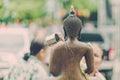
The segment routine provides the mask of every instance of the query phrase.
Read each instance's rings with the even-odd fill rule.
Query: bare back
[[[55,45],[51,58],[50,68],[50,72],[55,76],[60,76],[62,77],[58,80],[86,80],[80,68],[80,62],[83,56],[85,56],[85,57],[87,64],[87,65],[89,72],[91,72],[93,68],[93,53],[91,51],[90,46],[86,44],[81,42],[67,43],[63,42],[59,42],[59,43]]]

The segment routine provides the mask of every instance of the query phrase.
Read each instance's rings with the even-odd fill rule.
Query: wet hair
[[[37,55],[39,51],[43,49],[45,47],[44,44],[33,40],[31,43],[30,48],[30,53],[26,53],[23,58],[26,62],[31,54],[32,55],[34,56]]]
[[[71,11],[69,16],[64,20],[63,27],[65,35],[65,39],[67,37],[73,38],[78,36],[79,35],[82,28],[82,23],[80,19],[76,16],[74,11]]]

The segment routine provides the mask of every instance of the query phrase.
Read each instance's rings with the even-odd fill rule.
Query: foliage
[[[69,9],[71,5],[75,5],[73,6],[77,9],[87,9],[91,12],[96,12],[97,10],[97,0],[60,0],[58,1],[62,1],[63,5],[63,6],[65,9]]]
[[[20,19],[26,18],[25,19],[27,18],[28,19],[34,19],[44,17],[46,14],[44,10],[44,6],[45,2],[44,0],[9,0],[9,5],[8,9],[4,9],[4,13],[3,14],[7,12],[8,12],[10,16],[10,13],[12,17]],[[1,0],[0,4],[2,2]]]
[[[9,2],[9,7],[7,8],[5,8],[4,3],[3,1],[5,0],[0,0],[0,19],[3,18],[10,17],[11,19],[11,17],[15,19],[32,19],[43,18],[47,15],[46,8],[45,9],[46,1],[48,0],[8,0]],[[76,9],[86,9],[90,11],[91,12],[96,12],[97,10],[97,0],[58,0],[56,1],[60,3],[58,4],[62,4],[63,7],[60,6],[60,7],[68,10],[70,9],[70,5],[73,4]]]
[[[17,17],[22,18],[28,18],[29,15],[29,18],[37,18],[46,16],[42,14],[44,14],[44,9],[43,11],[44,5],[44,1],[38,0],[15,0],[17,1],[11,0],[11,4],[10,11],[14,12],[13,11],[18,15],[22,15]]]
[[[4,6],[2,1],[0,0],[0,20],[2,18],[4,11]]]

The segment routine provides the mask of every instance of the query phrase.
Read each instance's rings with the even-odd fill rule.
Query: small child
[[[98,68],[100,65],[102,61],[103,57],[103,52],[101,48],[98,44],[92,43],[94,44],[88,44],[93,48],[94,60],[94,69],[93,73],[89,74],[89,75],[85,73],[84,74],[87,78],[89,80],[106,80],[104,76],[99,72]],[[86,66],[84,58],[83,60],[80,64],[82,70],[85,70]]]

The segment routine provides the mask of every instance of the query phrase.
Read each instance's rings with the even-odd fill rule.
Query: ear
[[[80,28],[78,35],[78,39],[80,42],[81,36],[81,30]]]
[[[63,26],[64,34],[64,39],[67,40],[67,32],[66,34],[65,26]]]

